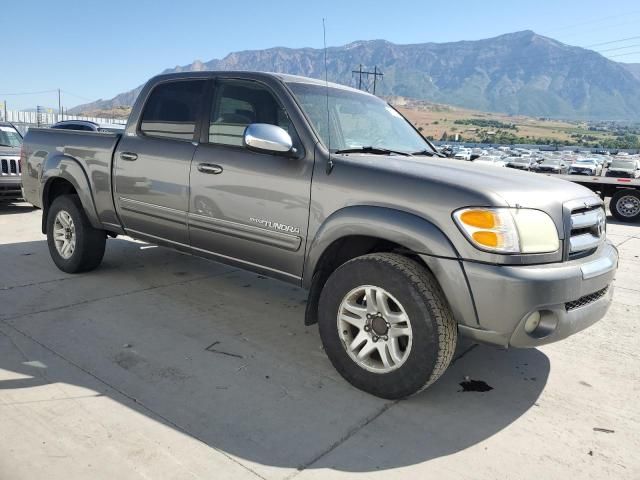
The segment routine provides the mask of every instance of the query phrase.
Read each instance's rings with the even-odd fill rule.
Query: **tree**
[[[445,131],[439,140],[443,142],[448,141],[448,135],[446,131]]]

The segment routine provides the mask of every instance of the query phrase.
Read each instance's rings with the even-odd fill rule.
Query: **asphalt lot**
[[[609,224],[609,237],[619,246],[621,257],[614,302],[607,318],[566,341],[537,349],[504,351],[482,346],[461,345],[453,365],[438,383],[418,396],[401,402],[383,401],[353,389],[336,374],[323,352],[316,327],[303,327],[305,292],[277,281],[125,238],[109,240],[103,265],[93,273],[71,276],[58,271],[49,258],[45,238],[40,232],[41,213],[25,204],[0,203],[0,480],[65,479],[343,478],[532,479],[640,479],[640,225]],[[486,392],[463,392],[459,384],[467,377],[488,383],[493,389]]]

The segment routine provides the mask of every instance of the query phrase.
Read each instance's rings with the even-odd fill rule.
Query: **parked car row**
[[[476,148],[454,147],[446,145],[441,148],[441,153],[458,160],[471,161],[475,163],[548,174],[561,174],[595,176],[600,176],[620,178],[640,178],[640,156],[622,152],[612,156],[608,151],[599,151],[595,155],[589,151],[566,152],[562,151],[546,152],[521,148],[513,148],[505,146],[483,149]]]

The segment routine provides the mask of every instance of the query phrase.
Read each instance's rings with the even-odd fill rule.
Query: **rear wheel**
[[[106,232],[95,228],[90,224],[77,195],[63,195],[56,198],[48,210],[47,221],[47,238],[49,250],[53,261],[60,270],[69,273],[77,273],[92,270],[100,264],[104,255],[106,239]]]
[[[610,202],[610,209],[613,216],[617,219],[624,222],[635,222],[640,221],[640,192],[628,189],[623,189],[617,191],[613,196]]]
[[[432,274],[417,262],[397,254],[380,253],[362,256],[345,263],[330,276],[321,294],[319,305],[319,328],[325,351],[338,372],[354,386],[377,396],[390,399],[398,399],[417,393],[435,382],[444,372],[450,363],[457,341],[456,325],[443,293]]]

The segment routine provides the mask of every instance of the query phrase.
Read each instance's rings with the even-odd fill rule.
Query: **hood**
[[[20,148],[16,147],[0,146],[0,156],[19,156],[20,154]]]
[[[608,172],[619,172],[628,173],[632,173],[636,170],[633,168],[610,168],[612,167],[608,168]]]
[[[563,206],[566,202],[579,199],[589,199],[593,202],[601,203],[600,198],[588,189],[572,182],[535,173],[509,169],[503,169],[472,162],[462,162],[447,158],[350,155],[347,160],[383,172],[383,178],[403,177],[425,183],[419,189],[428,203],[452,210],[467,206],[502,206],[532,208],[544,211],[552,217],[562,237],[564,229]],[[380,181],[389,194],[400,198],[413,188],[407,186],[405,189],[402,182]],[[439,206],[446,197],[447,206]],[[402,192],[392,190],[403,188]]]

